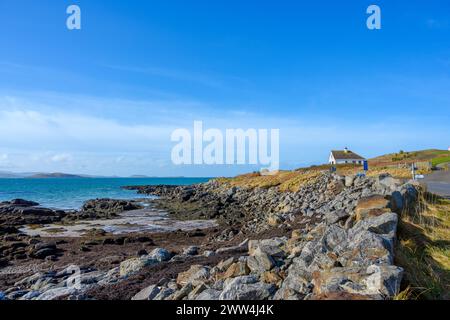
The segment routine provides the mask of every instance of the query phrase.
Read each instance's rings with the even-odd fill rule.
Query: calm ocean
[[[106,198],[125,199],[142,198],[145,196],[137,194],[135,191],[124,190],[120,188],[123,186],[134,185],[157,185],[161,184],[172,185],[187,185],[209,181],[209,178],[53,178],[51,179],[0,179],[0,201],[4,201],[19,198],[37,202],[46,207],[64,209],[79,209],[86,200],[98,198]]]

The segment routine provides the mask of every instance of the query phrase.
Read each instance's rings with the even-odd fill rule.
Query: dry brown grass
[[[424,192],[421,196],[418,208],[412,212],[403,212],[399,226],[399,241],[396,251],[396,264],[405,268],[405,282],[408,287],[405,291],[400,294],[398,298],[421,299],[450,299],[450,201]]]
[[[289,191],[294,192],[298,191],[299,188],[309,183],[314,183],[316,180],[324,171],[319,169],[313,169],[310,168],[306,169],[302,169],[294,171],[280,171],[272,175],[262,175],[258,173],[254,173],[242,175],[232,178],[221,178],[216,180],[230,187],[234,186],[248,189],[278,187],[280,191],[285,192]]]
[[[378,167],[374,166],[369,166],[369,170],[366,175],[370,177],[375,177],[384,174],[389,174],[396,178],[404,179],[408,179],[412,178],[411,170],[408,168],[404,168],[390,167],[382,166]],[[363,170],[359,167],[351,166],[345,166],[343,167],[338,167],[337,172],[342,175],[353,175]],[[427,174],[431,172],[431,171],[425,169],[421,169],[416,171],[417,174]]]
[[[285,192],[289,191],[294,192],[298,191],[303,186],[315,182],[320,175],[330,170],[331,165],[321,165],[289,171],[279,171],[275,174],[271,175],[262,175],[256,172],[237,176],[232,178],[218,178],[216,180],[230,187],[239,187],[248,189],[259,188],[265,188],[278,187],[280,191]],[[371,177],[379,176],[381,174],[389,174],[396,178],[408,179],[412,177],[410,170],[406,168],[386,167],[382,167],[370,166],[367,175]],[[349,164],[347,165],[336,165],[337,173],[341,175],[354,175],[363,171],[361,166]],[[430,172],[425,170],[418,170],[417,174],[426,174]]]

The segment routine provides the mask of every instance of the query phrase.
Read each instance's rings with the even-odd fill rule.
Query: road
[[[426,184],[429,191],[436,194],[443,196],[450,199],[450,171],[437,171],[429,175],[425,176],[426,177],[420,181]]]

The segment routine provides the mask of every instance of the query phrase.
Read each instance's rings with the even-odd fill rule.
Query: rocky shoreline
[[[396,234],[399,213],[415,208],[419,187],[413,183],[398,180],[386,175],[375,178],[352,176],[342,177],[325,171],[319,178],[301,187],[298,192],[281,192],[277,187],[252,189],[231,187],[216,180],[192,186],[130,186],[125,188],[147,195],[159,196],[148,203],[156,209],[167,211],[170,217],[181,220],[214,219],[218,225],[212,228],[164,233],[135,233],[117,236],[99,229],[75,239],[30,237],[20,232],[20,226],[47,223],[73,223],[85,219],[110,219],[127,211],[139,209],[140,203],[103,199],[87,202],[79,212],[69,212],[40,208],[35,203],[19,200],[0,204],[0,298],[30,300],[73,299],[192,300],[221,299],[227,300],[258,299],[391,299],[400,291],[403,269],[394,265]]]

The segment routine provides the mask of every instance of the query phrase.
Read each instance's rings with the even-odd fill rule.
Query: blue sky
[[[247,166],[173,166],[170,160],[170,133],[177,128],[192,128],[193,120],[202,120],[205,127],[224,128],[280,128],[281,167],[286,169],[325,162],[330,150],[347,146],[367,157],[400,150],[450,147],[450,3],[446,1],[283,1],[125,1],[1,0],[0,5],[0,171],[60,171],[78,173],[117,175],[142,174],[164,176],[178,175],[195,176],[231,175],[254,169]],[[366,28],[366,8],[374,2],[382,9],[382,30],[371,31]],[[82,30],[70,31],[66,28],[66,8],[73,3],[79,5],[82,12]]]

